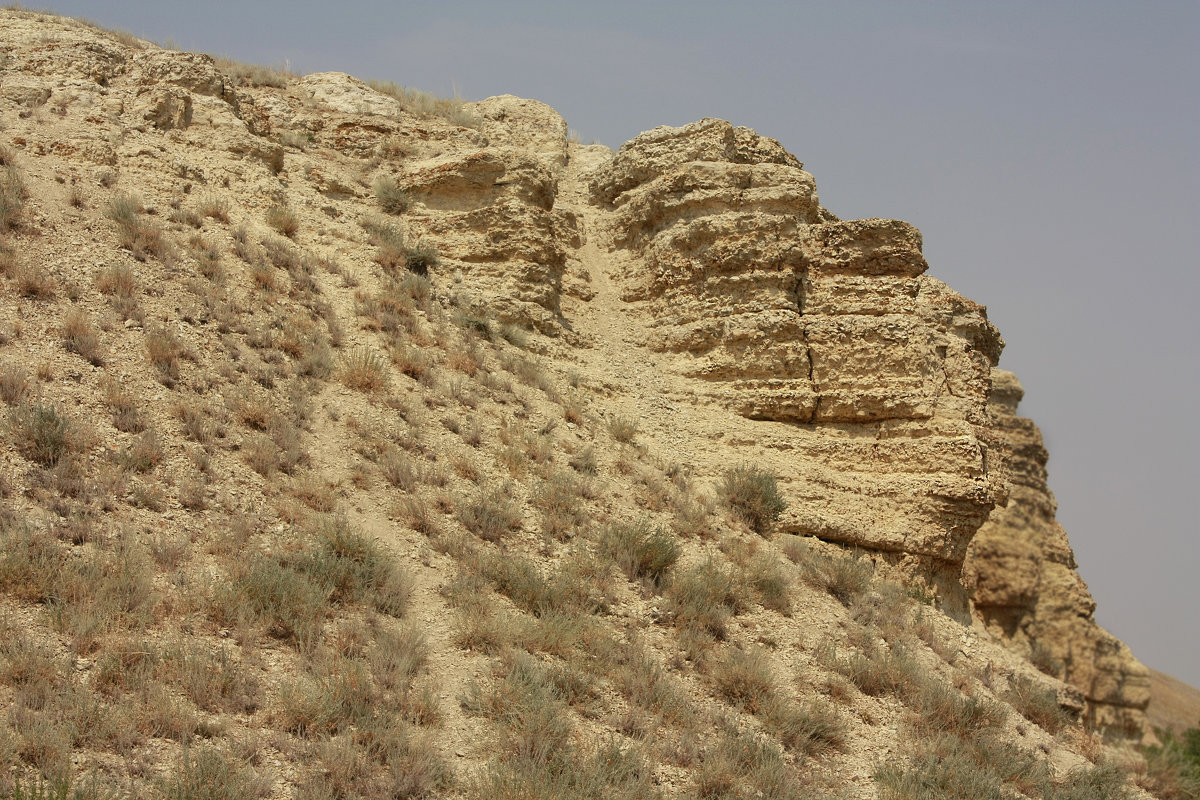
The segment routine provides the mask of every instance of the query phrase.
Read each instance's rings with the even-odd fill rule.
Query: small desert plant
[[[454,124],[471,128],[479,126],[479,120],[470,112],[463,107],[463,101],[458,98],[444,98],[419,90],[407,88],[390,81],[367,80],[367,84],[374,90],[392,97],[399,101],[403,110],[409,113],[425,116],[438,116]]]
[[[610,418],[608,427],[610,433],[615,440],[622,443],[631,443],[638,432],[639,424],[637,420],[630,417],[620,416],[615,416]]]
[[[380,390],[388,386],[388,374],[386,361],[373,351],[367,348],[360,348],[344,356],[341,372],[341,382],[348,387],[360,391],[371,392]]]
[[[98,333],[91,323],[86,313],[78,309],[73,309],[67,313],[63,322],[62,329],[63,342],[66,349],[81,356],[90,363],[96,366],[102,366],[104,362]]]
[[[378,463],[380,473],[389,484],[394,487],[406,492],[412,492],[417,486],[420,480],[420,474],[412,459],[402,451],[394,447],[389,446],[380,457]]]
[[[129,447],[120,454],[119,459],[122,466],[126,469],[142,473],[149,472],[161,462],[164,456],[160,440],[155,431],[151,429],[146,431],[131,443]]]
[[[223,57],[219,57],[214,61],[217,68],[239,85],[259,87],[286,88],[288,84],[288,79],[295,76],[285,66],[273,67],[261,65],[255,65],[239,62]]]
[[[787,506],[779,491],[774,475],[754,466],[742,465],[726,471],[717,487],[720,496],[756,533],[766,535]]]
[[[920,741],[917,752],[906,762],[891,762],[880,766],[875,776],[882,800],[940,800],[944,798],[971,798],[975,800],[1005,800],[1014,796],[1014,784],[1029,790],[1043,780],[1046,770],[1031,753],[991,737],[975,737],[967,740],[949,733]],[[1103,795],[1079,795],[1099,800]]]
[[[426,276],[430,270],[436,268],[439,262],[439,254],[436,247],[419,239],[415,244],[408,246],[404,253],[404,262],[406,269],[418,276]]]
[[[1071,722],[1070,715],[1058,704],[1057,693],[1054,689],[1040,685],[1029,678],[1020,676],[1012,679],[1010,689],[1002,694],[1002,698],[1028,719],[1052,734],[1056,734]]]
[[[40,266],[29,264],[22,264],[17,267],[15,276],[17,290],[22,296],[34,299],[49,299],[55,296],[59,287],[58,283],[51,274]]]
[[[16,405],[24,399],[30,390],[28,375],[24,369],[16,365],[7,363],[0,367],[0,399],[11,405]]]
[[[498,541],[506,534],[520,527],[523,515],[520,507],[507,487],[500,487],[488,490],[481,490],[474,498],[462,501],[458,513],[458,519],[468,530],[486,541]]]
[[[199,213],[205,217],[211,218],[227,224],[230,220],[229,214],[230,210],[230,204],[228,200],[214,195],[210,195],[202,200],[199,209]]]
[[[122,298],[132,298],[138,292],[138,284],[132,269],[126,265],[119,264],[106,267],[97,274],[95,281],[96,287],[101,293]]]
[[[157,671],[158,676],[179,687],[183,694],[200,708],[211,712],[228,711],[239,713],[252,712],[260,706],[262,688],[254,670],[247,670],[234,656],[229,647],[211,649],[195,643],[181,642],[165,650]]]
[[[80,433],[75,424],[54,405],[33,404],[19,406],[11,415],[11,424],[16,445],[23,455],[42,466],[53,467],[66,457],[79,451],[83,445]]]
[[[601,533],[600,548],[609,554],[630,580],[647,579],[657,585],[663,583],[668,572],[675,564],[681,553],[681,549],[674,536],[661,528],[653,528],[646,519],[633,523],[610,523]]]
[[[847,606],[867,592],[874,575],[874,567],[871,562],[855,553],[834,555],[820,552],[803,539],[790,539],[785,546],[786,555],[799,566],[801,575],[805,582],[828,593]]]
[[[148,332],[145,337],[147,352],[150,362],[156,369],[159,375],[159,380],[168,387],[173,387],[179,377],[179,363],[182,358],[188,355],[188,350],[178,336],[166,328],[158,328]]]
[[[568,465],[573,469],[581,474],[594,476],[598,473],[599,469],[595,453],[593,447],[588,446],[573,455],[568,461]]]
[[[406,192],[400,187],[392,176],[382,175],[372,183],[372,188],[382,210],[388,214],[400,214],[409,209],[411,201]]]
[[[740,589],[729,570],[710,558],[689,568],[678,571],[667,592],[671,611],[677,626],[688,630],[705,633],[717,639],[725,639],[729,618],[743,609]]]
[[[758,593],[760,601],[765,608],[777,611],[786,616],[791,614],[790,586],[791,582],[790,576],[777,561],[773,553],[761,552],[751,559],[746,567],[746,580]]]
[[[299,230],[299,220],[295,213],[283,205],[277,204],[268,208],[265,214],[265,221],[272,228],[281,234],[292,239]]]
[[[159,790],[162,797],[195,800],[239,800],[260,795],[263,787],[262,782],[250,767],[213,745],[184,746],[178,765],[171,772],[170,777],[162,781]]]
[[[170,248],[160,227],[151,221],[143,219],[141,215],[144,210],[141,200],[138,196],[130,193],[121,193],[112,199],[105,209],[105,215],[118,225],[120,236],[120,246],[126,249],[139,261],[145,261],[150,255],[163,260],[169,253]]]
[[[1118,764],[1103,764],[1095,766],[1073,769],[1061,784],[1048,782],[1044,785],[1042,795],[1043,800],[1133,800],[1138,795],[1128,781],[1128,774]]]
[[[753,714],[763,711],[775,693],[775,682],[768,656],[758,648],[746,650],[735,649],[724,658],[715,661],[712,667],[712,677],[719,693],[725,700]]]
[[[847,720],[829,703],[821,698],[795,703],[776,698],[758,712],[766,727],[777,737],[787,750],[810,755],[824,751],[842,749],[846,743],[849,727]]]
[[[1200,728],[1194,727],[1180,733],[1167,729],[1156,728],[1155,733],[1162,744],[1142,750],[1148,764],[1145,773],[1138,776],[1138,784],[1156,797],[1165,800],[1194,800],[1200,797]]]
[[[6,233],[16,226],[22,212],[26,195],[26,190],[16,167],[11,161],[11,157],[7,156],[7,150],[0,154],[0,162],[4,162],[0,169],[0,234]]]
[[[560,472],[552,475],[538,487],[532,498],[533,504],[542,512],[543,524],[543,532],[550,537],[564,539],[584,520],[584,510],[580,504],[580,498],[583,488],[573,474]]]

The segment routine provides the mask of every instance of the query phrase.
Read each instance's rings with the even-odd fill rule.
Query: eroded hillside
[[[164,49],[64,18],[1,10],[0,398],[5,406],[0,567],[4,775],[85,776],[131,796],[300,797],[1133,797],[1113,743],[1142,737],[1147,674],[1123,645],[1098,628],[1045,485],[1045,454],[1033,424],[1016,417],[1016,381],[995,368],[1003,342],[982,308],[927,275],[918,231],[897,220],[840,220],[819,205],[813,178],[775,141],[717,119],[646,133],[614,152],[569,141],[565,121],[545,104],[506,96],[462,105],[333,73],[294,76]]]

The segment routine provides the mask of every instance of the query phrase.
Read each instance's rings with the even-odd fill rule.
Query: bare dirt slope
[[[1150,669],[1150,683],[1152,699],[1147,713],[1150,724],[1156,728],[1167,728],[1179,732],[1192,728],[1200,727],[1200,690],[1166,674]]]

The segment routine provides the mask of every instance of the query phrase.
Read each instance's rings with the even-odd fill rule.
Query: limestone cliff
[[[720,120],[706,120],[685,127],[656,129],[627,143],[590,181],[594,198],[612,213],[613,244],[636,255],[624,273],[625,299],[646,310],[650,348],[670,354],[667,367],[703,384],[697,392],[752,419],[789,423],[755,431],[756,442],[785,451],[792,510],[783,523],[788,530],[873,551],[938,590],[947,610],[965,615],[967,602],[961,577],[969,545],[976,540],[966,582],[978,620],[1027,656],[1033,647],[1065,665],[1057,672],[1084,692],[1092,725],[1118,736],[1141,736],[1148,697],[1146,671],[1121,643],[1093,622],[1094,604],[1079,575],[1045,482],[1046,454],[1033,424],[1014,415],[1020,389],[1011,374],[995,369],[1004,343],[981,307],[927,275],[919,232],[903,222],[877,219],[840,221],[818,204],[814,179],[776,142]]]

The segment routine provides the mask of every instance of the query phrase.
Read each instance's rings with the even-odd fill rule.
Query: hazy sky
[[[196,50],[307,72],[337,70],[472,99],[508,92],[549,102],[583,136],[615,147],[645,129],[717,115],[779,139],[815,175],[823,204],[842,217],[896,217],[921,228],[932,274],[986,306],[1008,343],[1001,365],[1018,373],[1028,392],[1022,411],[1040,424],[1051,451],[1050,480],[1083,575],[1099,604],[1097,617],[1149,664],[1200,687],[1200,549],[1197,510],[1200,447],[1198,317],[1190,308],[1200,297],[1200,2],[1051,2],[702,2],[447,2],[423,4],[345,0],[335,3],[142,0],[55,0],[55,10]]]

